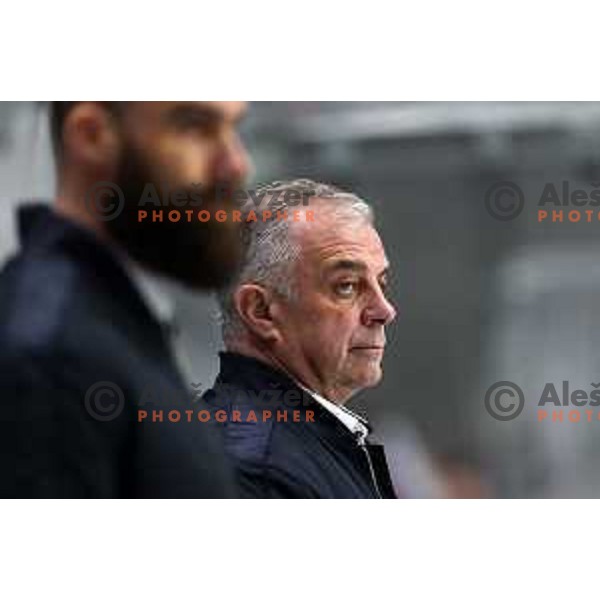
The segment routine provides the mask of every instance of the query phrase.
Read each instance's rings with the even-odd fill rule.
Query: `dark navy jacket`
[[[252,498],[393,498],[394,494],[382,446],[362,442],[335,416],[298,387],[288,376],[255,359],[231,353],[222,353],[220,373],[213,389],[206,393],[205,397],[215,418],[223,426],[226,449],[234,461],[241,497]]]
[[[22,251],[7,264],[0,276],[0,497],[229,497],[235,494],[233,472],[226,462],[217,429],[209,423],[136,422],[139,407],[150,408],[189,409],[192,398],[173,363],[164,332],[113,255],[95,236],[41,206],[24,209],[21,215]],[[154,392],[154,404],[149,404],[148,390]]]

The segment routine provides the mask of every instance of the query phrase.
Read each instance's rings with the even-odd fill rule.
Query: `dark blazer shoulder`
[[[219,422],[227,452],[237,460],[250,464],[259,465],[265,464],[270,454],[270,448],[276,423],[271,420],[263,420],[258,413],[256,420],[248,419],[250,411],[258,412],[256,406],[251,403],[250,390],[240,385],[234,384],[217,384],[202,397],[208,405],[215,421]],[[217,413],[224,410],[225,416],[219,420]]]
[[[51,354],[63,337],[67,317],[73,316],[76,301],[86,293],[80,270],[74,262],[62,257],[53,255],[45,256],[23,253],[10,260],[0,275],[0,339],[2,343],[3,352],[13,355],[30,355],[42,356]]]

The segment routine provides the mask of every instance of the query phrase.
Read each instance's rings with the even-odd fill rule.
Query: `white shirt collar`
[[[350,431],[353,434],[359,437],[363,441],[369,433],[369,428],[366,421],[361,417],[343,406],[336,404],[313,391],[308,389],[301,384],[297,383],[300,387],[329,412],[339,419]]]
[[[176,301],[175,294],[180,284],[164,276],[160,275],[145,268],[128,258],[124,263],[125,268],[136,288],[139,292],[148,308],[154,317],[163,325],[172,325],[174,321],[176,308]]]
[[[121,264],[140,295],[145,305],[161,327],[168,343],[174,362],[182,377],[193,379],[195,371],[185,347],[181,340],[184,332],[180,330],[177,323],[176,306],[178,292],[184,289],[181,284],[170,278],[149,270],[133,260],[122,252],[117,252],[117,256],[121,258]]]

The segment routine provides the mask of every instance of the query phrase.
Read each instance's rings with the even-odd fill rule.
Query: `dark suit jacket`
[[[216,419],[220,418],[225,435],[226,449],[234,461],[241,496],[248,498],[395,498],[394,492],[382,446],[368,441],[362,442],[335,416],[298,387],[287,375],[255,359],[231,353],[222,353],[221,358],[221,369],[214,388],[204,395]],[[270,419],[264,411],[272,413]]]
[[[0,273],[0,497],[228,497],[235,495],[232,474],[224,458],[220,437],[211,423],[181,422],[137,422],[138,410],[190,409],[191,397],[173,362],[164,333],[111,251],[93,235],[42,206],[23,208],[19,217],[23,248]]]

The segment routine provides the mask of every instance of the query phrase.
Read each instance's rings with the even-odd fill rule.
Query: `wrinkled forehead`
[[[376,275],[388,269],[388,262],[383,243],[375,227],[366,219],[359,216],[355,218],[344,218],[323,212],[315,211],[314,222],[306,222],[294,224],[298,227],[292,227],[295,240],[298,245],[301,262],[305,269],[324,271],[335,265],[341,265],[345,262],[363,265],[369,271]]]

